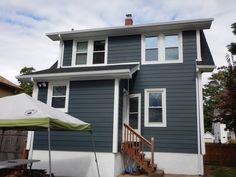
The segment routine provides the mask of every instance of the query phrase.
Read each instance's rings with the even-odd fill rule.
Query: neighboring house
[[[221,122],[217,122],[212,124],[214,136],[215,137],[215,141],[213,142],[218,143],[226,143],[230,140],[235,140],[235,135],[233,131],[226,130],[226,124],[220,123]]]
[[[8,96],[20,93],[21,91],[22,93],[22,89],[18,86],[15,84],[11,82],[5,78],[1,76],[0,77],[0,98],[6,96]]]
[[[2,130],[0,130],[0,142],[1,140],[0,149],[0,161],[3,160],[14,159],[18,159],[22,157],[22,146],[26,139],[27,133],[28,132],[21,132],[12,130],[4,131],[4,135]],[[23,92],[23,90],[17,85],[11,82],[5,78],[1,76],[0,77],[0,98],[2,97],[14,95]],[[4,109],[2,108],[0,108],[0,109]]]
[[[201,76],[202,72],[211,72],[215,66],[203,30],[210,28],[213,19],[202,19],[138,25],[132,25],[131,16],[127,16],[125,26],[103,28],[50,33],[46,34],[51,40],[60,42],[60,54],[59,59],[53,66],[48,69],[16,77],[21,80],[34,81],[33,96],[38,99],[56,108],[92,124],[101,176],[106,177],[115,177],[124,170],[121,150],[123,123],[127,123],[137,132],[149,140],[154,136],[155,148],[154,158],[156,165],[167,173],[190,174],[203,174],[204,133]],[[96,171],[90,134],[78,132],[52,132],[53,171],[56,175],[92,177],[96,175]],[[32,158],[41,160],[41,163],[35,164],[35,168],[47,168],[48,153],[47,148],[47,132],[34,132],[33,145]]]
[[[204,134],[204,137],[205,143],[214,143],[215,137],[211,134],[213,133],[207,132]]]

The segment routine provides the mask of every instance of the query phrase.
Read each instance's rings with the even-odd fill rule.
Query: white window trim
[[[161,64],[178,63],[183,63],[183,45],[182,32],[178,32],[176,33],[172,33],[173,34],[178,34],[179,42],[179,47],[178,45],[179,53],[179,59],[177,60],[165,60],[165,35],[171,35],[171,33],[170,34],[155,34],[157,35],[143,34],[141,37],[141,63],[142,65],[151,64]],[[146,61],[145,58],[145,36],[157,36],[158,38],[158,61]]]
[[[104,38],[99,38],[89,39],[77,40],[73,40],[72,55],[72,65],[69,67],[74,66],[78,67],[85,66],[92,66],[107,65],[108,46],[108,37]],[[93,64],[93,55],[94,41],[98,41],[96,40],[105,40],[105,48],[104,63],[98,64]],[[87,64],[80,65],[76,65],[76,56],[77,42],[88,42],[87,55]]]
[[[144,126],[147,127],[167,127],[166,118],[166,89],[164,88],[154,88],[152,89],[145,89],[144,92],[145,96],[144,94]],[[157,92],[162,93],[162,122],[158,123],[160,122],[149,122],[149,93],[155,93]]]
[[[48,90],[47,103],[50,107],[52,103],[52,98],[53,86],[66,86],[66,93],[65,104],[65,108],[54,108],[64,112],[68,112],[69,95],[69,92],[70,82],[49,82],[48,86]]]

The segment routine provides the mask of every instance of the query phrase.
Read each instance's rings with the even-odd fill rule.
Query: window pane
[[[138,97],[133,97],[135,98],[130,98],[130,112],[138,112]]]
[[[87,51],[88,42],[78,42],[77,45],[77,52],[81,52],[79,53],[83,52],[81,53],[86,53]]]
[[[178,47],[174,47],[170,48],[166,48],[165,51],[165,59],[168,60],[178,60],[179,58]]]
[[[138,114],[130,114],[129,117],[129,125],[134,129],[138,129]]]
[[[149,122],[162,122],[162,108],[149,108]]]
[[[104,51],[105,49],[105,40],[100,40],[102,41],[94,41],[94,51]]]
[[[158,37],[146,37],[145,40],[145,46],[146,50],[148,48],[157,48],[158,46]]]
[[[97,64],[104,63],[104,52],[100,52],[98,53],[94,53],[93,56],[93,64]]]
[[[53,96],[65,96],[66,94],[66,86],[53,86]]]
[[[155,49],[146,49],[145,56],[145,60],[148,61],[157,61],[158,59],[158,49],[157,48]]]
[[[53,97],[52,100],[52,105],[51,106],[55,108],[65,108],[65,97]]]
[[[178,47],[179,46],[178,35],[172,35],[170,36],[165,36],[165,46],[168,47]]]
[[[154,106],[162,106],[162,94],[160,93],[149,93],[149,107]]]
[[[87,53],[80,53],[76,54],[76,65],[85,64],[87,63]]]

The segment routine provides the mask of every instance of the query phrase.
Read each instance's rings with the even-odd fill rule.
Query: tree
[[[215,115],[214,121],[217,121],[226,124],[226,129],[228,129],[235,132],[235,136],[236,134],[236,64],[232,56],[227,55],[226,58],[227,58],[228,66],[229,67],[224,67],[226,71],[224,74],[225,82],[225,90],[221,93],[220,93],[219,97],[221,101],[220,102],[217,106],[217,110],[219,110],[219,114]]]
[[[233,42],[227,46],[229,51],[229,53],[230,51],[232,55],[236,55],[236,43],[234,42]],[[231,27],[233,30],[234,31],[232,31],[235,36],[236,34],[236,22],[232,24]]]
[[[20,84],[20,86],[24,91],[25,93],[31,96],[32,96],[33,86],[33,84],[31,82],[23,81],[18,80]],[[28,74],[33,72],[34,71],[36,70],[32,67],[25,67],[20,70],[20,74]]]
[[[215,117],[215,111],[217,107],[217,105],[219,105],[221,101],[220,94],[222,92],[226,89],[225,74],[226,71],[225,68],[217,68],[218,72],[217,73],[213,73],[209,79],[209,80],[208,84],[205,84],[203,89],[204,111],[204,119],[205,131],[207,131],[211,132],[212,127],[212,123]]]

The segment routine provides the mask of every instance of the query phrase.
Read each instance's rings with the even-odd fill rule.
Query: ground
[[[205,173],[204,177],[236,177],[236,167],[230,167],[216,166],[212,166],[206,165],[205,168]]]

